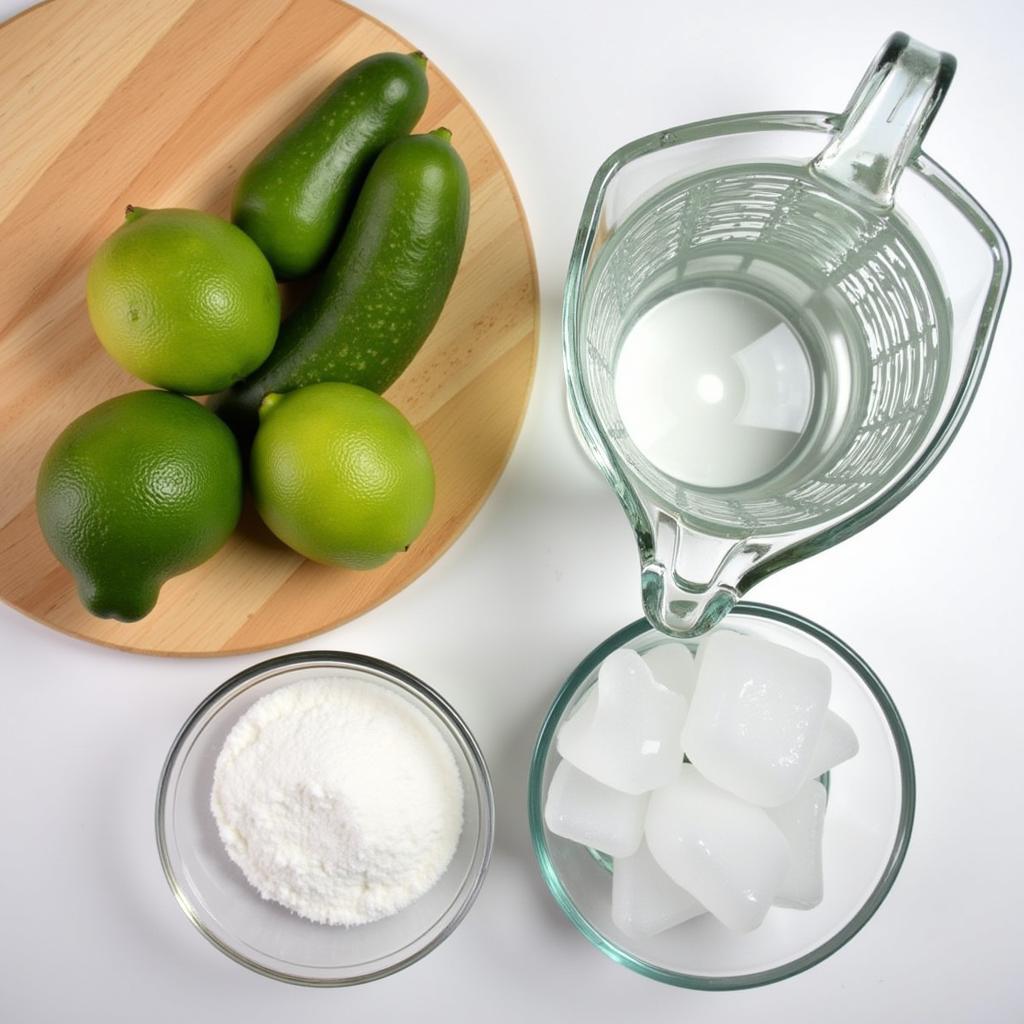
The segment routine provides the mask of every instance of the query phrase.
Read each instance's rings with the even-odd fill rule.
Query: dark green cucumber
[[[281,280],[309,274],[328,254],[361,183],[376,156],[390,142],[409,133],[421,115],[427,102],[426,59],[419,54],[381,53],[365,59],[347,70],[293,123],[276,137],[243,172],[235,191],[232,220],[256,242]]]
[[[285,321],[270,357],[256,372],[218,397],[212,405],[245,444],[255,434],[258,407],[264,396],[326,381],[347,382],[382,393],[408,365],[436,323],[453,282],[465,242],[469,212],[469,186],[465,166],[451,144],[448,130],[404,137],[384,148],[366,179],[339,246],[312,296]]]

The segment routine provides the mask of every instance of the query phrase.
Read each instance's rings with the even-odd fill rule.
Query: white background
[[[1020,536],[1024,310],[1013,288],[975,407],[948,455],[924,484],[888,517],[853,539],[767,581],[751,596],[808,614],[852,644],[886,681],[905,719],[917,759],[919,796],[916,826],[903,872],[879,913],[847,947],[803,976],[764,989],[728,994],[688,992],[648,981],[603,958],[562,917],[539,877],[529,842],[525,805],[528,759],[543,713],[567,672],[600,640],[640,614],[637,563],[631,534],[612,494],[576,447],[564,410],[558,318],[562,282],[584,195],[600,160],[626,140],[679,123],[752,109],[840,109],[882,40],[896,28],[956,54],[961,65],[926,147],[982,200],[1014,245],[1024,239],[1020,128],[1023,16],[1016,2],[904,1],[621,2],[363,0],[365,7],[422,47],[468,96],[492,131],[521,191],[536,246],[543,304],[540,361],[525,427],[506,474],[476,520],[438,564],[384,608],[299,646],[363,652],[393,661],[423,678],[454,702],[476,732],[494,773],[498,821],[494,863],[479,901],[455,934],[428,958],[391,978],[353,990],[304,990],[264,979],[227,960],[192,929],[168,891],[156,856],[151,815],[162,758],[181,722],[207,692],[260,656],[199,660],[161,659],[118,653],[67,638],[0,607],[4,702],[0,714],[0,1018],[9,1022],[118,1021],[615,1021],[859,1021],[999,1022],[1023,1019],[1020,751],[1024,713],[1021,660]],[[2,16],[24,7],[22,0],[0,0]]]

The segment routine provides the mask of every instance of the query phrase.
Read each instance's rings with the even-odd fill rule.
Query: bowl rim
[[[691,975],[659,967],[623,949],[590,924],[565,889],[550,856],[546,838],[541,801],[544,767],[560,720],[575,693],[607,655],[654,628],[644,617],[617,631],[592,650],[572,672],[551,705],[541,727],[531,761],[528,788],[528,815],[533,847],[543,877],[557,904],[577,929],[604,955],[648,978],[679,987],[705,991],[731,991],[764,986],[792,977],[824,961],[853,938],[881,906],[899,873],[905,857],[913,827],[916,798],[916,784],[912,752],[906,730],[892,698],[875,673],[855,651],[827,629],[800,615],[769,604],[745,601],[737,604],[722,623],[727,624],[733,615],[771,621],[791,627],[823,643],[852,669],[877,703],[892,733],[900,769],[901,803],[896,838],[882,874],[862,907],[845,926],[811,951],[780,966],[747,974],[720,976]]]
[[[488,871],[493,851],[495,818],[493,790],[488,766],[474,735],[453,706],[435,690],[417,677],[389,662],[361,654],[328,650],[294,652],[263,660],[235,674],[205,697],[187,718],[177,733],[163,764],[157,790],[155,813],[156,842],[163,873],[178,904],[191,923],[209,942],[232,960],[265,977],[300,986],[320,988],[346,987],[376,980],[395,973],[420,960],[448,938],[465,917],[478,896]],[[415,695],[440,715],[461,740],[481,800],[479,845],[482,840],[483,846],[474,877],[458,898],[458,905],[445,925],[420,948],[392,964],[351,977],[314,978],[273,969],[248,957],[220,938],[206,926],[178,880],[171,861],[165,824],[172,775],[195,729],[211,718],[211,710],[226,697],[274,670],[303,668],[323,665],[369,671],[387,677]]]

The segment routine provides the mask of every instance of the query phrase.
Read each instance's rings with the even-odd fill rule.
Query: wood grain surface
[[[511,178],[489,134],[463,97],[432,64],[429,69],[430,101],[419,128],[448,127],[471,175],[472,203],[467,247],[451,297],[429,341],[387,396],[417,425],[431,452],[437,472],[437,502],[430,524],[411,549],[374,572],[354,572],[308,563],[272,538],[249,508],[231,541],[206,564],[166,583],[155,611],[135,625],[92,618],[78,602],[72,579],[50,552],[35,521],[34,490],[38,465],[53,440],[71,420],[107,397],[146,386],[117,367],[93,335],[85,309],[85,275],[93,251],[120,223],[128,202],[148,207],[188,206],[227,215],[234,182],[250,158],[344,69],[370,53],[417,48],[357,9],[328,0],[50,0],[0,27],[0,381],[0,597],[20,611],[63,631],[97,642],[152,653],[202,655],[265,649],[300,639],[352,618],[396,593],[436,561],[470,521],[501,474],[520,428],[534,368],[538,323],[538,289],[529,232]]]

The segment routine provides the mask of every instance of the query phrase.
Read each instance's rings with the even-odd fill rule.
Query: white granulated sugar
[[[453,754],[439,731],[419,709],[379,686],[355,678],[315,678],[279,688],[253,704],[232,728],[217,759],[210,805],[227,853],[264,899],[273,900],[313,922],[337,925],[360,925],[394,914],[427,892],[447,869],[457,846],[463,823],[463,785]]]

